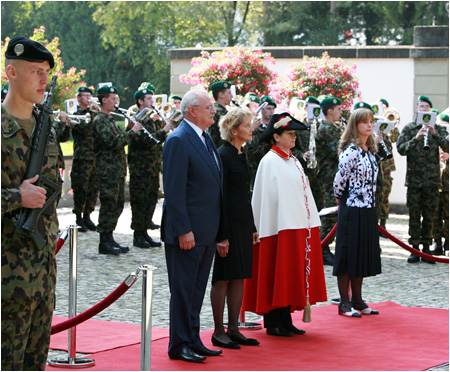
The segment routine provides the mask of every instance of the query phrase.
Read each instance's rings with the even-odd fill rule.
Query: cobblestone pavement
[[[152,322],[154,327],[169,327],[169,287],[163,246],[159,248],[143,249],[132,246],[132,232],[130,228],[131,212],[128,201],[118,223],[114,236],[117,241],[130,247],[130,252],[118,256],[98,255],[99,234],[95,232],[78,233],[77,314],[85,311],[107,296],[132,272],[142,265],[147,264],[155,266],[157,270],[153,272],[153,293]],[[384,237],[380,241],[382,252],[382,274],[377,276],[364,279],[363,290],[364,299],[370,303],[389,301],[406,306],[425,307],[449,309],[449,265],[441,263],[431,264],[424,263],[408,264],[406,260],[410,253]],[[119,300],[94,318],[111,321],[140,324],[142,280],[138,280]],[[68,297],[69,243],[68,239],[57,256],[58,272],[55,315],[68,316]],[[407,243],[408,215],[392,215],[387,222],[387,231]],[[331,299],[339,297],[336,281],[330,266],[325,266],[328,301],[315,306],[331,304]],[[209,298],[210,282],[209,282],[201,314],[202,329],[214,328],[212,313]],[[76,222],[70,207],[57,208],[61,231]],[[161,220],[162,199],[159,201],[153,221],[159,224]],[[246,321],[261,320],[260,316],[246,312]],[[153,238],[159,240],[160,230],[149,230],[149,235]],[[95,223],[98,219],[98,207],[91,217]],[[448,364],[432,370],[449,371]],[[61,356],[61,352],[51,351],[49,357]]]

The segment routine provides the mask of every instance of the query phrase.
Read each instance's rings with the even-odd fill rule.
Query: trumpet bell
[[[393,122],[395,122],[395,126],[399,126],[398,125],[400,122],[400,116],[399,112],[394,109],[390,108],[384,112],[384,116],[386,120]]]

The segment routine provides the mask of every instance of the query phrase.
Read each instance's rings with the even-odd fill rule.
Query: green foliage
[[[51,42],[47,42],[45,35],[45,27],[41,26],[39,29],[35,29],[30,39],[37,41],[44,45],[52,54],[54,58],[55,65],[51,72],[52,75],[57,75],[58,77],[57,83],[54,92],[53,100],[52,104],[54,109],[65,109],[64,100],[75,97],[78,86],[86,84],[82,80],[85,74],[85,70],[81,70],[77,72],[75,67],[72,67],[65,72],[64,71],[64,64],[61,57],[61,52],[59,48],[59,40],[56,36]],[[5,52],[10,39],[8,36],[3,43],[3,40],[1,43],[1,63],[4,67]],[[7,82],[7,77],[5,71],[2,70],[1,81],[2,85]]]
[[[191,62],[193,66],[187,75],[180,75],[180,81],[186,83],[195,85],[209,91],[212,84],[219,81],[227,81],[236,86],[236,93],[243,96],[248,92],[254,92],[260,95],[267,94],[270,85],[277,75],[267,67],[264,62],[275,63],[270,53],[263,53],[261,49],[246,49],[242,47],[234,47],[232,48],[226,48],[222,51],[214,52],[210,54],[204,51],[201,52],[201,57],[194,57]]]

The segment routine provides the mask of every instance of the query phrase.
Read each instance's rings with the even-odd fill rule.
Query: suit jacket
[[[179,244],[178,237],[191,231],[194,235],[196,245],[206,245],[221,240],[222,234],[219,230],[222,218],[222,166],[220,157],[215,147],[213,149],[219,162],[219,172],[205,145],[196,133],[184,119],[179,126],[170,134],[164,146],[163,153],[163,181],[165,200],[163,206],[163,211],[161,233],[161,239],[167,244]]]

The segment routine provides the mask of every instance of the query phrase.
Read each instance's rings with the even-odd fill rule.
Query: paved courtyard
[[[98,255],[99,234],[95,232],[78,233],[78,270],[77,313],[81,313],[96,304],[110,293],[132,272],[143,264],[154,265],[157,269],[153,275],[153,295],[152,318],[154,327],[169,327],[169,287],[163,247],[159,248],[143,249],[132,246],[132,231],[130,227],[131,215],[130,204],[126,202],[124,210],[119,220],[114,236],[117,241],[130,247],[130,252],[118,256]],[[383,237],[380,241],[382,252],[382,275],[364,279],[363,292],[365,300],[370,303],[391,301],[404,306],[425,307],[449,309],[449,265],[441,263],[431,264],[424,263],[408,264],[406,260],[410,253]],[[140,279],[115,303],[93,318],[112,321],[140,324],[142,280]],[[57,256],[58,274],[55,315],[68,316],[68,301],[69,239],[65,244]],[[408,215],[393,214],[387,222],[387,231],[407,243]],[[339,298],[336,280],[332,275],[332,267],[325,266],[328,301],[315,306],[330,304],[332,298]],[[201,329],[208,329],[214,326],[209,297],[209,282],[201,315]],[[61,231],[76,222],[70,206],[58,208],[58,212]],[[159,201],[153,221],[159,224],[161,219],[162,200]],[[246,321],[259,320],[260,316],[246,312]],[[50,357],[67,356],[67,352],[50,351]],[[148,233],[155,239],[159,240],[159,229]],[[98,222],[98,207],[91,217],[94,222]],[[448,365],[433,370],[449,370]],[[312,315],[314,320],[314,309]]]

